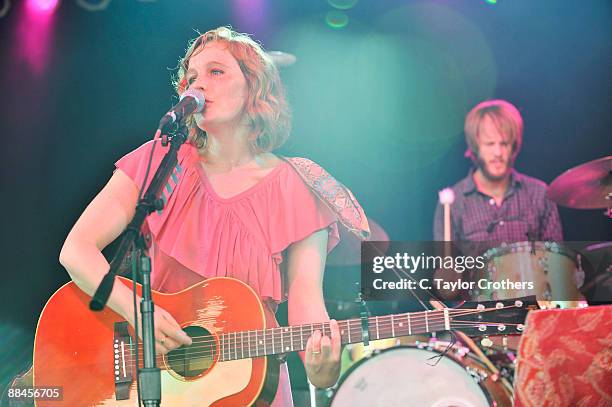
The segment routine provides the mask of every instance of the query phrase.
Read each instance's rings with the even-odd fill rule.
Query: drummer
[[[523,132],[523,120],[517,108],[509,102],[502,100],[488,100],[477,105],[467,115],[464,126],[467,148],[465,155],[472,160],[473,165],[466,177],[453,186],[454,198],[451,214],[451,240],[456,241],[486,242],[551,241],[561,242],[562,238],[562,230],[557,206],[546,197],[546,184],[539,180],[520,173],[513,168],[522,144]],[[435,211],[434,226],[434,241],[443,241],[443,209],[439,202]]]

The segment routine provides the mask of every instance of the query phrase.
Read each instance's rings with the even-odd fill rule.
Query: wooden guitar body
[[[162,371],[162,403],[169,406],[245,406],[253,404],[264,405],[274,397],[278,378],[278,364],[274,356],[233,359],[221,354],[220,341],[233,337],[225,334],[267,328],[269,316],[254,291],[244,283],[232,278],[211,278],[175,294],[153,293],[153,301],[171,314],[194,340],[191,346],[183,347],[157,359],[157,365]],[[63,386],[63,402],[38,400],[36,406],[133,406],[137,405],[136,376],[133,367],[134,332],[119,315],[107,307],[101,312],[89,311],[89,297],[72,282],[60,288],[50,299],[41,313],[35,338],[33,367],[35,386]],[[130,280],[119,278],[121,283],[131,286]],[[266,371],[269,367],[271,371],[266,383]]]

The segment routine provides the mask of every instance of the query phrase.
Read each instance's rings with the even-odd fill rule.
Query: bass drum
[[[366,346],[362,343],[351,344],[344,347],[341,357],[341,377],[354,365],[363,359],[372,357],[372,355],[380,353],[382,350],[403,345],[406,346],[420,346],[429,344],[431,340],[431,337],[427,335],[415,335],[411,336],[408,336],[375,340],[370,341],[368,346]]]
[[[512,406],[511,392],[500,382],[495,380],[487,368],[470,355],[463,356],[452,349],[445,355],[437,350],[412,346],[401,346],[384,350],[372,357],[363,359],[351,367],[342,378],[330,404],[331,407],[377,406],[384,407],[394,406],[469,407]]]

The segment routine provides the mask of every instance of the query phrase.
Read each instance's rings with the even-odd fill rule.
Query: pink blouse
[[[329,234],[327,251],[331,251],[340,241],[336,215],[311,191],[291,165],[284,161],[252,187],[230,198],[221,198],[214,191],[201,164],[197,149],[187,142],[178,151],[178,163],[163,191],[163,198],[166,204],[162,211],[150,214],[143,228],[152,234],[150,253],[153,262],[152,275],[152,289],[164,292],[177,292],[209,277],[222,276],[234,277],[247,283],[274,312],[277,304],[287,298],[280,266],[283,260],[283,253],[288,246],[326,227]],[[118,160],[115,166],[125,172],[140,188],[143,183],[153,144],[152,140]],[[281,364],[279,387],[271,407],[288,407],[293,405],[287,365]],[[148,185],[168,148],[156,142],[146,185]]]
[[[233,277],[248,283],[264,301],[271,300],[277,303],[285,299],[280,266],[283,259],[283,251],[290,245],[321,229],[329,228],[328,252],[340,241],[336,215],[309,189],[291,166],[284,161],[252,187],[230,198],[221,198],[214,191],[200,162],[198,150],[187,142],[178,151],[178,164],[164,190],[165,207],[162,211],[151,214],[147,219],[145,227],[152,235],[152,246],[150,252],[153,261],[152,287],[158,291],[169,292],[179,291],[205,278],[219,276]],[[140,187],[143,182],[153,142],[149,141],[117,161],[115,165],[124,172]],[[148,176],[147,187],[168,148],[157,142]]]

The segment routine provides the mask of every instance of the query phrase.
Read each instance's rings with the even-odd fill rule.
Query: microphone
[[[163,131],[167,126],[180,121],[187,115],[200,112],[204,109],[205,101],[205,96],[203,91],[196,89],[188,89],[180,96],[180,101],[167,112],[161,119],[159,123],[158,130]]]

